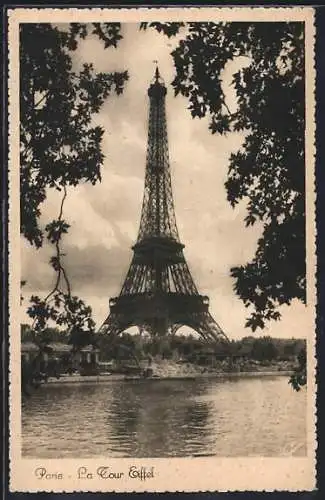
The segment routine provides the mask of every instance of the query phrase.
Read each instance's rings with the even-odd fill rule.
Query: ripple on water
[[[108,382],[101,384],[44,385],[22,406],[23,455],[27,457],[48,458],[67,458],[107,456],[112,457],[204,456],[215,455],[227,457],[240,456],[302,456],[306,454],[306,391],[296,393],[289,387],[287,377],[261,378],[225,380],[205,379],[200,380],[144,381],[138,384],[133,381]]]

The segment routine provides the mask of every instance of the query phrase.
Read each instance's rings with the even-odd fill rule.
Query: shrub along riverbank
[[[89,354],[80,361],[78,366],[71,360],[85,345],[72,345],[68,333],[48,328],[41,342],[37,343],[34,333],[24,324],[22,330],[22,346],[29,344],[35,346],[33,354],[22,365],[22,376],[23,384],[32,381],[37,384],[41,380],[53,376],[58,378],[64,374],[76,372],[85,376],[97,375],[104,371],[117,374],[168,377],[197,376],[201,374],[234,373],[296,372],[292,380],[294,386],[296,380],[304,382],[306,353],[306,342],[302,339],[279,339],[268,337],[246,337],[226,343],[209,344],[194,336],[170,335],[163,337],[151,337],[124,333],[113,340],[109,337],[101,336],[85,339],[93,341],[88,346]],[[51,346],[55,345],[55,351]]]

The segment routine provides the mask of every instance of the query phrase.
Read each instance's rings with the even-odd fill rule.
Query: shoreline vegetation
[[[83,342],[79,344],[71,342],[67,333],[54,329],[48,329],[41,342],[27,325],[22,325],[21,345],[22,365],[22,392],[28,396],[32,394],[33,389],[48,384],[99,382],[118,380],[153,380],[192,379],[209,377],[226,378],[286,375],[294,388],[296,379],[301,384],[305,379],[306,343],[304,339],[277,339],[269,337],[246,337],[226,343],[208,343],[193,336],[169,335],[162,337],[153,337],[142,335],[131,335],[125,332],[115,339],[104,337],[93,337],[92,343],[83,334]]]

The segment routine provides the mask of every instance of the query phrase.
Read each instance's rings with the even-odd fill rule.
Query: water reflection
[[[272,378],[227,380],[139,381],[119,381],[97,384],[50,385],[43,387],[23,404],[23,456],[44,458],[112,456],[147,457],[215,455],[224,456],[250,456],[254,455],[273,456],[290,454],[305,455],[306,425],[306,396],[303,391],[297,394],[290,389],[285,376]]]
[[[199,452],[207,448],[211,439],[208,422],[209,418],[209,409],[213,405],[208,402],[197,402],[195,397],[200,395],[206,390],[193,381],[185,381],[181,384],[170,381],[146,381],[140,382],[136,381],[113,386],[111,398],[107,405],[106,418],[106,430],[109,436],[113,435],[117,445],[115,451],[122,455],[135,456],[180,456],[190,447],[194,451],[197,447]]]

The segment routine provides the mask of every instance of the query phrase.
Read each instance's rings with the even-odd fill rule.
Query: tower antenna
[[[160,78],[160,75],[158,65],[158,60],[153,60],[154,64],[156,65],[155,74],[155,81],[158,82]]]

